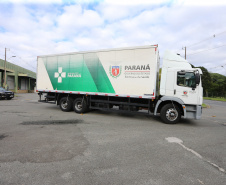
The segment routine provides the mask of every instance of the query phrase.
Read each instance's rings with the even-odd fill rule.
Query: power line
[[[224,45],[223,45],[216,47],[204,50],[194,53],[190,54],[188,54],[188,56],[196,54],[207,51],[216,49],[222,47],[226,46],[226,44]]]
[[[225,66],[226,64],[226,63],[222,65],[221,65],[211,68],[208,69],[214,69]]]
[[[17,56],[17,58],[18,58],[23,62],[25,63],[32,68],[36,70],[37,69],[24,60],[14,52],[12,51],[11,51],[13,54]]]
[[[225,33],[226,33],[226,31],[224,31],[217,34],[214,34],[214,35],[205,39],[193,44],[186,46],[187,47],[191,47],[198,44],[206,41],[214,38],[217,36],[221,35]],[[178,53],[180,50],[177,50]],[[181,48],[184,49],[184,48],[185,47]]]
[[[11,51],[14,55],[18,56],[16,57],[18,58],[23,62],[35,70],[37,69],[24,60],[14,52],[10,50],[10,53]],[[3,48],[1,45],[0,48]],[[7,44],[3,43],[1,44],[5,44],[5,45]],[[5,48],[4,47],[4,49],[5,49]],[[4,56],[4,55],[3,54],[3,56]]]
[[[225,33],[226,33],[226,31],[223,31],[223,32],[216,34],[215,34],[209,38],[203,40],[196,43],[192,44],[188,46],[185,47],[190,47],[198,44],[206,41],[214,38],[217,36],[221,35]]]

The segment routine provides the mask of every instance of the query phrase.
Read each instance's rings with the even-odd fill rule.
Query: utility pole
[[[186,46],[181,48],[183,49],[181,50],[185,50],[185,61],[186,59]]]
[[[4,70],[4,82],[3,86],[5,89],[6,83],[6,52],[7,48],[5,48],[5,57]]]
[[[7,55],[6,57],[7,49],[6,47],[5,49],[5,57],[4,70],[4,81],[3,85],[4,89],[6,85],[6,63]],[[12,56],[12,57],[16,57],[17,56]],[[10,50],[9,48],[8,50]],[[11,57],[10,57],[10,58],[11,58]]]

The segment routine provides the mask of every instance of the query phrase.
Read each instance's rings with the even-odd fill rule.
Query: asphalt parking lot
[[[94,111],[84,114],[77,114],[73,112],[62,112],[56,105],[37,102],[39,96],[35,94],[18,94],[13,100],[0,100],[0,184],[21,184],[25,185],[36,184],[50,184],[103,185],[108,184],[167,185],[195,184],[222,185],[226,183],[226,103],[207,102],[211,107],[203,110],[203,118],[200,120],[188,120],[182,119],[180,123],[173,125],[163,124],[159,117],[135,114],[127,114],[99,111]]]

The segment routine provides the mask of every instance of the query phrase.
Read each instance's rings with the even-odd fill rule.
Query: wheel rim
[[[61,104],[61,106],[63,109],[67,109],[68,105],[67,101],[63,101]]]
[[[82,108],[82,102],[78,101],[80,102],[76,102],[75,107],[77,110],[81,110]]]
[[[176,109],[172,108],[171,108],[167,110],[166,113],[166,118],[170,121],[175,121],[178,117],[178,113]]]

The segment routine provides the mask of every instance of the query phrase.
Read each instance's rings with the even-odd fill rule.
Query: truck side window
[[[178,71],[177,76],[177,84],[178,86],[191,87],[195,84],[195,74],[191,72],[187,72],[184,74],[180,74]]]

